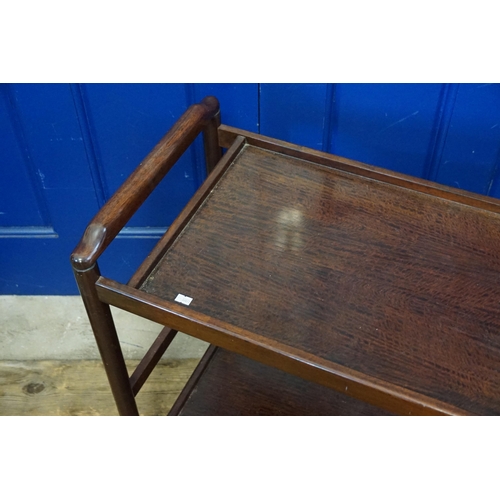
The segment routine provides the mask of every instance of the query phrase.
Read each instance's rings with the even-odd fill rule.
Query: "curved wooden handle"
[[[101,254],[107,247],[167,173],[198,135],[219,112],[219,102],[214,96],[204,97],[200,103],[191,106],[180,118],[149,154],[101,209],[89,224],[81,240],[71,255],[71,262],[74,269],[81,272],[92,268]]]

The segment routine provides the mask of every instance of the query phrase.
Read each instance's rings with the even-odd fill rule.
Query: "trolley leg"
[[[203,131],[203,136],[205,153],[207,174],[211,172],[221,158],[222,156],[222,149],[218,143],[218,127],[221,125],[220,108],[213,118],[208,123]]]
[[[86,271],[74,270],[77,283],[89,318],[115,401],[120,415],[139,415],[136,403],[131,386],[123,355],[109,305],[100,301],[97,295],[95,284],[100,275],[97,264],[92,268]]]

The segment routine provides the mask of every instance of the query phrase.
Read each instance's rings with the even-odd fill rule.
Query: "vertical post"
[[[217,111],[211,120],[207,124],[203,130],[203,137],[206,163],[207,175],[211,172],[221,158],[222,156],[222,149],[219,145],[218,138],[218,128],[221,123],[219,102],[217,100]],[[209,99],[216,99],[212,97]]]
[[[120,415],[139,415],[127,370],[109,305],[100,301],[97,295],[95,284],[100,275],[97,263],[88,270],[81,271],[74,269],[76,279],[94,334],[118,410]]]

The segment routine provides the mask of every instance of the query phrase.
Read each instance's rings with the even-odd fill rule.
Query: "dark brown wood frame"
[[[113,320],[109,306],[98,298],[96,284],[101,275],[96,261],[115,237],[193,141],[199,133],[203,131],[207,170],[211,172],[223,153],[217,142],[217,130],[220,124],[220,109],[218,100],[213,97],[207,97],[200,103],[190,107],[119,189],[102,208],[90,223],[82,239],[71,255],[71,261],[75,276],[96,340],[120,415],[139,415],[134,397],[177,332],[168,328],[162,332],[137,368],[134,374],[129,378]]]
[[[70,258],[79,288],[91,323],[120,415],[137,415],[136,395],[178,330],[216,345],[339,391],[347,391],[352,396],[395,413],[417,415],[466,415],[466,411],[437,400],[336,364],[202,314],[178,304],[164,300],[146,293],[138,289],[206,198],[234,160],[248,144],[378,181],[396,185],[469,206],[500,213],[500,201],[385,170],[220,124],[219,104],[215,98],[209,97],[187,111],[90,223],[81,241]],[[100,275],[97,259],[159,182],[201,131],[204,135],[208,178],[126,285],[115,282]],[[110,304],[167,326],[160,334],[132,376],[128,376],[109,306]],[[221,147],[228,149],[225,155],[221,155]]]

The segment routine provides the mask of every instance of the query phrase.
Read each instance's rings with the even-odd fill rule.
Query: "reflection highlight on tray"
[[[303,247],[302,231],[301,230],[304,223],[304,217],[301,211],[295,208],[286,208],[278,211],[278,212],[275,218],[276,223],[276,231],[274,240],[275,246],[282,250],[297,250]]]

